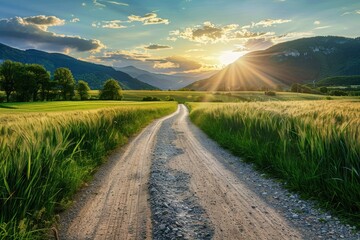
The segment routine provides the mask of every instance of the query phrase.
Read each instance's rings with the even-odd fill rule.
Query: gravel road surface
[[[108,162],[100,168],[91,183],[77,194],[75,204],[61,216],[61,222],[59,230],[60,239],[232,239],[360,239],[360,235],[350,226],[341,224],[337,218],[316,208],[312,202],[302,200],[295,194],[289,192],[280,184],[255,171],[252,165],[245,163],[220,147],[191,123],[188,117],[188,111],[184,105],[179,105],[178,110],[173,114],[156,121],[146,128],[126,146],[110,155]]]

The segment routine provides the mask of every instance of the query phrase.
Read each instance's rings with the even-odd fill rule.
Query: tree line
[[[90,87],[86,81],[80,80],[76,82],[70,69],[66,68],[58,68],[54,71],[53,78],[51,78],[50,72],[46,70],[44,66],[37,64],[25,64],[8,60],[5,60],[0,66],[0,90],[5,92],[7,102],[14,101],[24,102],[35,101],[72,100],[86,100],[90,99]],[[117,80],[112,79],[108,79],[99,93],[99,99],[106,100],[122,100],[121,88]]]

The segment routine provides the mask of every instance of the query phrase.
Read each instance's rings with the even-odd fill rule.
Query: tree
[[[83,100],[88,100],[90,97],[89,93],[90,89],[90,88],[87,82],[83,81],[84,80],[79,80],[77,86],[77,91],[80,96],[80,99]]]
[[[19,79],[20,75],[23,65],[22,63],[10,61],[11,60],[6,60],[1,64],[0,69],[0,75],[2,76],[1,85],[1,89],[5,90],[6,95],[6,99],[8,103],[9,102],[11,93],[14,91],[15,85],[16,80]]]
[[[326,94],[328,91],[327,87],[320,87],[319,90],[320,92]]]
[[[293,84],[292,84],[291,88],[291,92],[300,92],[300,88],[301,88],[299,84],[295,83]]]
[[[105,83],[102,90],[100,92],[99,98],[103,100],[121,100],[123,96],[122,96],[121,92],[121,88],[118,82],[119,81],[117,81],[113,79],[108,79]]]
[[[44,102],[48,84],[50,80],[50,73],[47,71],[46,70],[44,66],[37,64],[28,64],[30,65],[26,65],[26,70],[33,73],[34,75],[35,80],[36,84],[36,88],[34,88],[32,93],[33,101],[36,101],[37,99],[38,91],[41,90],[41,100]]]
[[[14,84],[14,89],[16,93],[16,100],[19,101],[23,102],[27,102],[31,100],[34,92],[37,92],[38,87],[36,81],[36,75],[31,71],[28,68],[29,65],[24,65],[19,71],[19,78],[17,78]]]
[[[58,83],[61,88],[61,90],[63,97],[64,100],[69,100],[74,96],[75,92],[74,93],[75,87],[75,81],[71,72],[68,68],[59,68],[55,70],[54,75],[54,80],[58,82]]]

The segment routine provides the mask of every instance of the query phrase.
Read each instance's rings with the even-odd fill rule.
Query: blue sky
[[[360,1],[356,0],[235,0],[86,0],[79,1],[19,0],[7,1],[0,0],[0,42],[22,49],[33,48],[53,52],[62,52],[83,60],[119,67],[131,65],[154,72],[173,73],[194,73],[221,68],[248,52],[266,48],[278,43],[305,37],[331,35],[350,37],[360,37]]]

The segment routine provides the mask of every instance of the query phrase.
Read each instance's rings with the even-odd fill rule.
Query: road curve
[[[188,111],[184,105],[179,105],[178,110],[173,114],[158,120],[146,128],[122,150],[111,155],[109,163],[105,166],[95,175],[94,182],[77,196],[77,203],[62,218],[60,233],[61,239],[164,239],[161,231],[167,231],[161,221],[177,220],[181,223],[176,229],[178,235],[173,235],[181,239],[302,239],[301,234],[289,224],[277,211],[267,204],[245,184],[239,179],[238,174],[229,164],[222,154],[223,150],[213,144],[211,151],[206,143],[209,139],[189,122]],[[197,225],[209,229],[209,235],[192,235],[194,219],[198,221]],[[170,208],[165,213],[158,210],[164,205]],[[166,220],[169,210],[175,213]],[[202,211],[192,211],[196,208]],[[192,214],[188,219],[186,214]]]

